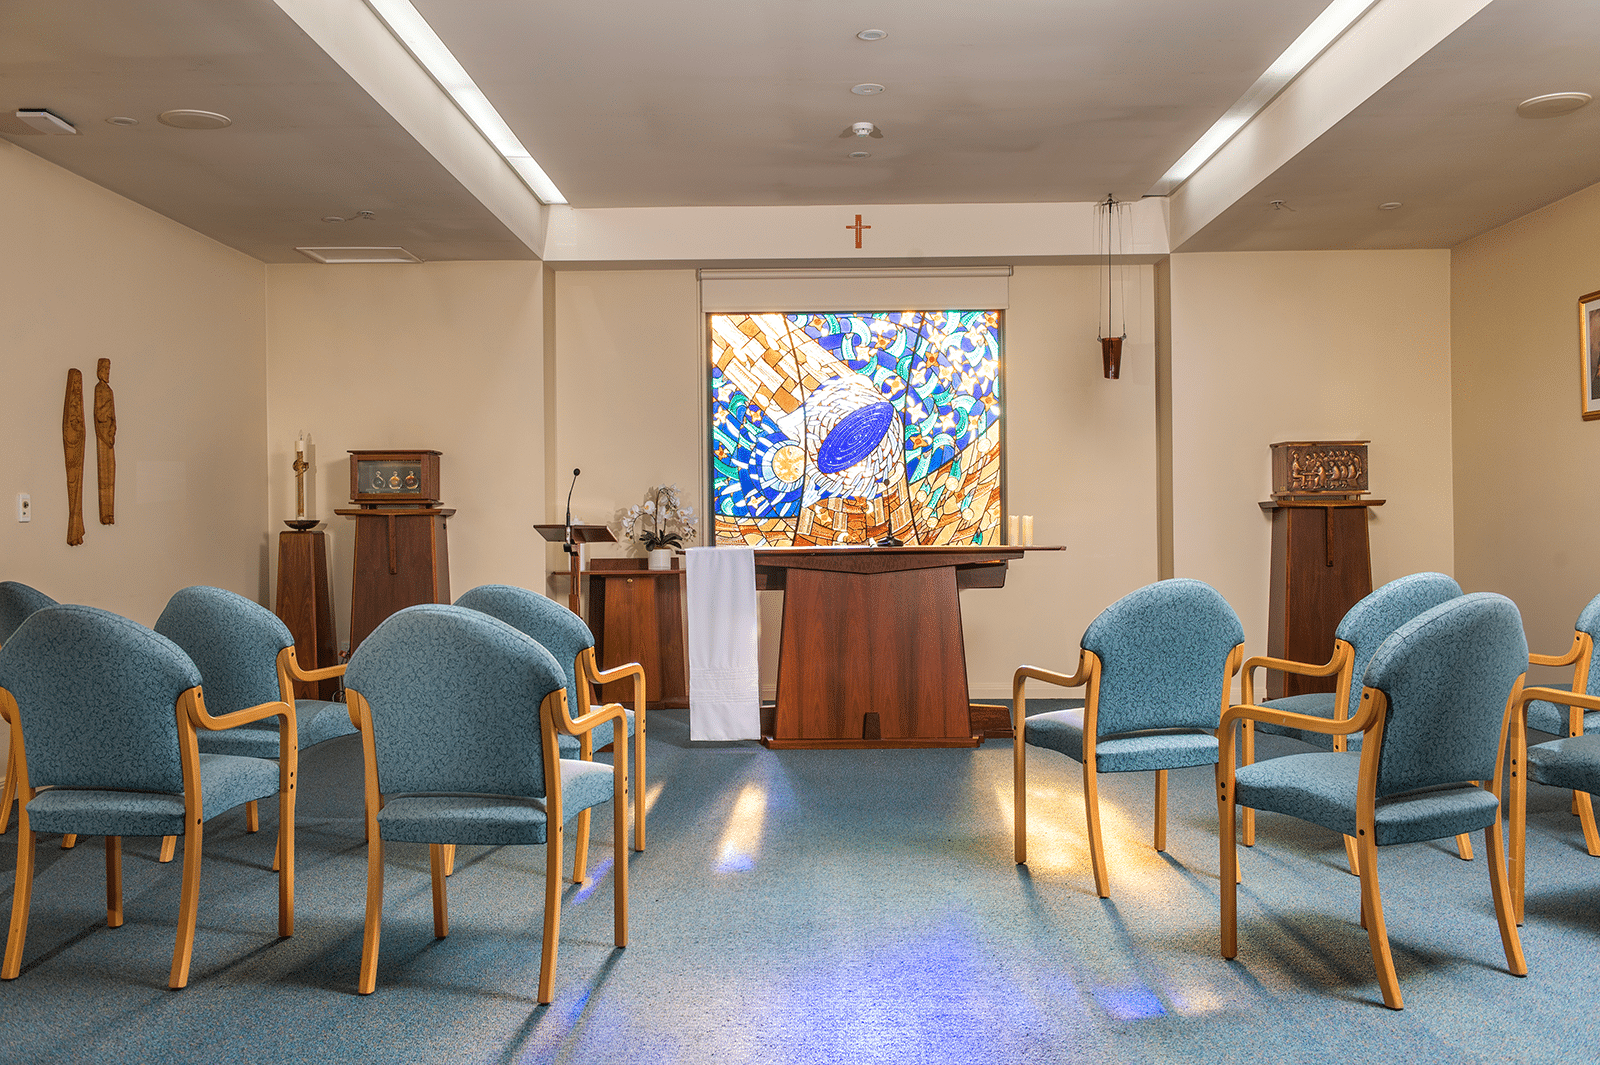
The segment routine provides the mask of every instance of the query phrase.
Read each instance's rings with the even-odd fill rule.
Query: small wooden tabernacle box
[[[430,507],[440,503],[440,452],[431,450],[351,450],[350,454],[351,502],[364,506],[403,504]]]
[[[1272,499],[1357,499],[1368,492],[1368,441],[1343,441],[1281,442],[1271,444],[1272,464]]]

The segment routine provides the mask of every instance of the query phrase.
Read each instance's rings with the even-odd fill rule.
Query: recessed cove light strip
[[[1246,92],[1169,170],[1147,195],[1162,196],[1174,192],[1348,29],[1375,4],[1378,0],[1333,0],[1320,15],[1303,31]]]
[[[467,72],[409,0],[365,0],[395,36],[446,92],[486,139],[544,204],[566,204],[567,200],[530,154]]]

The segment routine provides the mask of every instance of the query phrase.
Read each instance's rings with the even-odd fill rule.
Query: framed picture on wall
[[[1600,418],[1600,290],[1580,297],[1579,303],[1580,321],[1580,344],[1582,416],[1585,420]]]

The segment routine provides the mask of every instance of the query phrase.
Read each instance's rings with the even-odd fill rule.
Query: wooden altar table
[[[757,548],[755,558],[758,589],[785,591],[774,732],[761,741],[771,748],[889,748],[977,746],[994,726],[974,727],[984,708],[973,708],[968,693],[959,593],[966,588],[1003,588],[1009,562],[1032,550],[1064,550],[1062,547],[989,546]]]

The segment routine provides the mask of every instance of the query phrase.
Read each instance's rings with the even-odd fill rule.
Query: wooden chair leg
[[[644,712],[636,713],[636,723],[633,780],[634,794],[634,850],[641,852],[645,850],[646,828],[645,794],[646,790],[645,716]]]
[[[444,853],[446,845],[438,844],[430,844],[430,870],[431,874],[434,928],[436,938],[444,938],[448,936],[448,912],[444,866],[445,858]]]
[[[384,869],[384,851],[381,836],[369,823],[368,830],[369,870],[362,958],[358,979],[358,993],[371,994],[375,989],[375,983],[381,925]]]
[[[1598,833],[1590,793],[1574,791],[1573,795],[1584,836],[1587,851],[1590,856],[1600,857],[1600,831]]]
[[[628,944],[628,866],[625,840],[626,832],[627,802],[614,802],[614,857],[613,862],[615,945],[625,948]],[[639,779],[642,786],[642,774]]]
[[[1026,864],[1026,795],[1025,772],[1025,742],[1020,734],[1014,737],[1013,767],[1014,783],[1014,860],[1017,865]]]
[[[456,844],[444,844],[444,874],[447,878],[453,874],[456,856]]]
[[[1526,976],[1528,971],[1520,940],[1507,871],[1497,857],[1504,853],[1501,822],[1498,817],[1485,831],[1486,863],[1489,867],[1491,886],[1504,951],[1510,971],[1517,976]]]
[[[259,831],[259,809],[257,801],[253,800],[246,803],[246,810],[247,832],[251,833],[255,833]]]
[[[1375,860],[1376,848],[1372,838],[1363,832],[1358,839],[1361,875],[1361,894],[1370,946],[1384,1002],[1388,1007],[1398,1010],[1404,1007],[1394,966],[1383,915]]]
[[[287,792],[279,792],[279,831],[275,855],[274,870],[278,873],[279,887],[279,936],[290,937],[294,934],[295,866],[294,859],[295,791],[292,785]]]
[[[1233,795],[1219,783],[1218,802],[1220,858],[1221,926],[1221,954],[1226,959],[1233,959],[1237,953],[1237,884],[1239,879],[1235,803]]]
[[[177,840],[175,835],[163,836],[159,852],[158,859],[160,863],[168,863],[172,861],[175,855]]]
[[[16,771],[14,761],[8,759],[4,775],[3,785],[0,785],[0,835],[9,830],[12,803],[16,797],[17,786]]]
[[[1156,770],[1154,826],[1154,849],[1158,852],[1165,852],[1166,846],[1168,770]]]
[[[121,836],[105,836],[107,919],[107,928],[119,928],[124,922],[122,888]]]
[[[185,988],[188,979],[197,921],[203,825],[197,822],[186,826],[180,907],[173,962],[169,984],[170,989]]]
[[[1474,854],[1469,835],[1464,833],[1456,835],[1456,841],[1458,850],[1458,854],[1461,860],[1470,862],[1474,860]]]
[[[77,834],[66,834],[62,836],[61,849],[73,849],[77,843]]]
[[[19,809],[19,824],[13,905],[3,964],[0,964],[0,979],[14,980],[19,974],[30,910],[35,853],[35,838],[25,813]]]
[[[1353,876],[1360,877],[1360,862],[1355,837],[1344,835],[1343,840],[1346,853],[1349,873]]]
[[[560,901],[563,861],[563,826],[553,823],[549,828],[547,839],[545,907],[541,960],[537,999],[540,1004],[549,1004],[553,997],[553,978],[556,962],[560,920]]]
[[[1090,851],[1097,893],[1100,898],[1109,898],[1109,884],[1102,844],[1098,806],[1096,771],[1091,759],[1083,764],[1083,781]]]
[[[1507,868],[1513,919],[1518,926],[1524,921],[1525,886],[1526,810],[1526,782],[1521,770],[1526,754],[1525,737],[1522,742],[1514,743],[1506,799],[1507,814],[1510,825],[1510,840]],[[1491,865],[1495,864],[1498,851],[1492,851],[1488,859]]]
[[[585,809],[578,814],[572,878],[572,883],[579,884],[584,882],[591,821],[591,809]],[[625,796],[618,801],[626,808],[626,800]]]
[[[1247,720],[1243,723],[1241,743],[1241,765],[1253,764],[1255,757],[1255,737],[1254,722]],[[1243,811],[1243,841],[1246,846],[1254,846],[1256,833],[1255,810],[1246,806]]]

